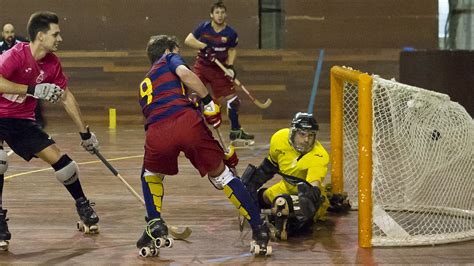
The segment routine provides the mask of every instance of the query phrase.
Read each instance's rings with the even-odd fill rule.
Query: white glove
[[[79,133],[81,137],[82,141],[81,142],[81,146],[87,151],[92,154],[94,154],[96,150],[99,150],[99,143],[94,133],[92,131],[91,133],[88,127],[87,128],[87,132],[85,133]]]
[[[54,103],[58,102],[61,98],[63,91],[60,87],[54,84],[48,83],[39,83],[41,84],[37,84],[34,86],[28,86],[27,93],[28,94],[38,99],[49,101],[49,102]]]

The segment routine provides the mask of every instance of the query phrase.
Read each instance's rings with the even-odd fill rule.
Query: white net
[[[414,245],[435,244],[474,239],[473,183],[474,139],[474,124],[472,119],[462,106],[452,101],[445,95],[373,76],[372,100],[373,104],[373,180],[372,184],[373,212],[373,233],[372,246]],[[357,123],[358,109],[358,97],[357,84],[345,82],[344,90],[344,190],[348,192],[352,204],[357,208],[358,186],[358,127]]]

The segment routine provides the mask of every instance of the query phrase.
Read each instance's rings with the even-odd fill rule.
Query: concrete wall
[[[0,24],[11,22],[16,26],[18,34],[26,35],[26,26],[30,15],[34,12],[41,10],[47,10],[55,12],[59,15],[61,20],[60,25],[64,42],[60,49],[85,50],[115,50],[144,49],[150,35],[163,34],[176,35],[182,43],[185,38],[201,21],[209,19],[210,7],[214,1],[208,0],[58,0],[36,1],[32,0],[0,0]],[[239,34],[240,48],[258,48],[258,0],[229,0],[225,2],[228,9],[228,23],[235,28]]]
[[[437,0],[285,0],[283,6],[282,27],[283,40],[282,49],[329,48],[400,48],[406,46],[413,46],[417,48],[436,48],[438,43]],[[61,18],[60,24],[64,41],[61,49],[70,50],[115,50],[144,49],[149,36],[161,33],[175,35],[182,41],[200,22],[209,18],[210,6],[214,0],[41,0],[0,0],[0,24],[10,22],[17,26],[17,32],[24,35],[27,21],[31,13],[40,10],[50,10],[58,13]],[[239,32],[240,48],[258,48],[259,24],[259,0],[225,0],[228,10],[228,22]]]
[[[404,52],[400,53],[400,82],[443,93],[449,95],[452,101],[460,103],[473,118],[474,116],[474,96],[473,92],[474,82],[474,51],[462,50],[420,50],[422,51]]]
[[[438,48],[438,5],[437,0],[312,0],[286,0],[285,5],[285,18],[284,47],[299,48],[401,48],[407,46],[411,46],[419,48]]]

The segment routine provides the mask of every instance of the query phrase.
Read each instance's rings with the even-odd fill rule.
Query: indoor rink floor
[[[76,130],[71,123],[51,122],[46,130],[51,135],[63,152],[69,154],[79,165],[81,182],[89,199],[97,204],[95,208],[100,218],[100,235],[84,235],[76,229],[77,216],[73,201],[67,192],[57,181],[51,168],[37,158],[27,163],[16,155],[10,156],[3,197],[3,206],[8,209],[9,226],[12,236],[8,252],[0,252],[0,265],[21,264],[53,265],[57,264],[112,265],[167,264],[173,265],[188,264],[321,264],[361,264],[365,265],[382,264],[469,264],[474,262],[474,241],[433,246],[411,247],[377,247],[366,249],[358,247],[357,224],[357,211],[335,215],[331,213],[326,221],[315,224],[312,232],[281,242],[272,242],[273,254],[268,257],[255,257],[248,251],[252,233],[248,226],[240,233],[236,209],[226,198],[224,193],[215,189],[206,178],[200,178],[198,173],[184,156],[180,156],[180,171],[178,175],[166,177],[163,216],[167,223],[174,226],[189,226],[194,231],[187,240],[176,240],[173,248],[163,248],[159,257],[141,258],[135,245],[145,226],[145,210],[140,203],[97,157],[82,150]],[[111,130],[105,125],[91,125],[101,144],[101,152],[133,188],[141,195],[140,175],[142,161],[144,134],[141,124],[118,125],[117,129]],[[287,126],[287,121],[273,120],[248,122],[246,128],[257,136],[254,148],[237,150],[240,160],[238,171],[242,172],[249,163],[258,165],[266,155],[270,136],[276,130]],[[329,151],[329,126],[323,123],[318,138]],[[223,125],[222,132],[227,132],[229,126]]]

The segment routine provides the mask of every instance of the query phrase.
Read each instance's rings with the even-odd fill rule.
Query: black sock
[[[65,185],[66,188],[75,200],[79,199],[81,197],[85,197],[82,187],[78,178],[74,183],[67,185]],[[71,163],[72,163],[72,159],[67,155],[63,155],[58,161],[52,165],[55,171],[62,169]]]
[[[66,188],[75,200],[80,199],[78,198],[84,197],[85,199],[85,195],[82,189],[79,179],[73,183],[69,185],[65,185]]]
[[[2,175],[4,174],[0,175],[0,210],[2,210],[2,197],[4,182],[4,175]]]

